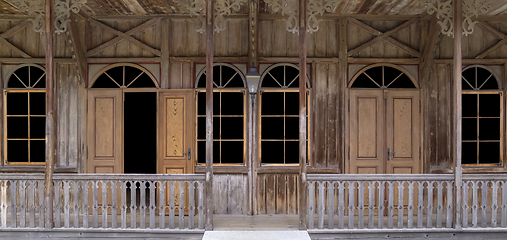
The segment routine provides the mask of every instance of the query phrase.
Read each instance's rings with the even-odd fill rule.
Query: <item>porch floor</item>
[[[294,214],[290,215],[282,214],[274,214],[272,215],[256,215],[252,216],[248,215],[214,215],[213,218],[214,231],[299,231],[299,215]]]

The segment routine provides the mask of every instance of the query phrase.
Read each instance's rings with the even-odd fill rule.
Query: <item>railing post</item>
[[[300,132],[299,136],[300,148],[299,166],[300,184],[299,209],[300,227],[303,230],[307,228],[307,182],[306,177],[307,173],[306,164],[307,155],[306,140],[307,135],[306,131],[307,127],[306,106],[306,58],[307,54],[306,41],[306,0],[300,0],[299,4],[299,78],[299,108]]]
[[[462,183],[462,172],[461,161],[462,163],[461,154],[462,146],[461,142],[462,138],[462,112],[461,108],[462,104],[462,50],[461,46],[462,44],[462,0],[454,0],[454,55],[453,61],[454,77],[453,83],[454,87],[454,104],[453,108],[454,118],[454,143],[453,156],[455,165],[454,168],[455,188],[454,204],[455,202],[454,213],[454,224],[456,230],[461,230],[461,217],[462,211],[461,207],[462,199],[461,191]]]

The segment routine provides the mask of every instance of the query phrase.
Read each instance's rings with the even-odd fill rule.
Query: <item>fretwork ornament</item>
[[[225,16],[229,16],[231,13],[239,11],[242,5],[246,4],[247,0],[215,0],[214,18],[214,32],[220,32],[226,30],[227,19],[225,19]],[[205,33],[205,28],[206,0],[174,0],[178,5],[183,13],[186,13],[193,17],[197,17],[197,21],[200,26],[196,31],[202,34]]]
[[[423,0],[422,3],[425,7],[430,15],[436,12],[436,18],[439,19],[438,23],[441,27],[442,33],[448,36],[454,36],[453,17],[453,0]],[[490,0],[463,0],[462,4],[463,14],[464,17],[462,26],[463,28],[463,35],[467,36],[468,35],[473,33],[474,27],[477,22],[472,20],[473,17],[477,18],[481,14],[485,14],[489,11],[490,7]]]
[[[268,7],[271,7],[272,11],[276,13],[280,12],[283,16],[287,16],[287,19],[283,19],[286,23],[287,31],[294,33],[298,33],[299,31],[298,25],[299,17],[299,0],[264,0]],[[320,19],[318,19],[318,16],[322,16],[325,12],[330,13],[334,12],[340,1],[338,0],[308,0],[307,5],[307,32],[312,33],[317,32],[319,28]]]
[[[54,0],[55,32],[59,34],[67,31],[67,25],[70,20],[70,12],[78,13],[80,11],[81,5],[86,3],[88,0]],[[45,32],[45,0],[14,0],[14,4],[19,7],[20,11],[28,13],[29,19],[32,23],[34,32],[43,33]]]

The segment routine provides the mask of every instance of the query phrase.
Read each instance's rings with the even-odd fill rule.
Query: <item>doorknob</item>
[[[183,153],[187,153],[187,159],[190,160],[191,160],[191,148],[188,148],[187,152],[183,152]]]
[[[387,161],[390,161],[390,154],[393,154],[393,156],[395,152],[390,152],[390,148],[388,148],[387,151]]]

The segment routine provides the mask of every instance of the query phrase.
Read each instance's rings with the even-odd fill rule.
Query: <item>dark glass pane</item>
[[[382,67],[380,66],[378,67],[371,68],[365,71],[366,74],[378,84],[378,85],[383,86],[382,81]]]
[[[245,96],[243,92],[222,92],[221,109],[221,114],[224,115],[244,115],[244,96]]]
[[[43,92],[34,92],[30,93],[30,115],[44,115],[46,114],[45,103],[46,99],[45,98],[45,93]]]
[[[215,88],[217,86],[219,87],[223,85],[221,84],[220,71],[220,66],[214,66],[213,69],[213,81],[216,85],[212,86]]]
[[[263,92],[261,98],[261,115],[284,115],[284,93],[282,92]]]
[[[202,74],[198,80],[197,88],[206,88],[206,74]]]
[[[285,81],[283,80],[287,80],[285,78],[285,66],[277,66],[269,71],[269,72],[272,76],[275,79],[283,86],[287,86],[289,80]]]
[[[278,163],[280,164],[284,163],[284,142],[280,141],[262,141],[261,144],[261,163],[264,164],[271,164]]]
[[[268,74],[266,74],[262,80],[261,85],[262,88],[280,88],[282,84],[283,86],[283,81],[279,83],[278,83]]]
[[[102,74],[97,78],[92,87],[93,88],[119,88],[119,86],[110,78],[105,74]],[[121,82],[117,84],[120,84],[121,86]]]
[[[120,66],[109,69],[105,72],[121,86],[125,85],[124,84],[123,82],[124,74],[123,69],[124,71],[124,66]]]
[[[462,116],[465,117],[477,117],[477,94],[462,94]]]
[[[285,70],[286,84],[289,88],[299,88],[299,69],[295,68],[291,66],[286,66]]]
[[[29,69],[34,67],[25,66],[27,67],[24,67],[17,69],[14,73],[25,85],[29,87],[34,82],[30,83],[29,73]]]
[[[204,141],[198,141],[197,144],[197,162],[200,163],[204,164],[206,161],[206,157],[205,159],[206,153],[206,142]]]
[[[463,118],[462,121],[462,139],[465,140],[477,140],[477,118]]]
[[[218,117],[213,117],[213,139],[220,139],[220,127],[221,129],[220,124],[221,126],[220,118]]]
[[[241,141],[223,141],[222,143],[221,141],[222,147],[221,163],[225,164],[236,163],[244,163],[244,143]]]
[[[8,93],[7,94],[7,115],[27,115],[28,113],[28,93],[20,93],[10,92]]]
[[[45,88],[45,71],[37,67],[30,67],[30,71],[31,83],[32,87],[37,88]]]
[[[403,73],[399,70],[391,67],[384,67],[384,86],[387,86],[401,74]]]
[[[27,78],[23,79],[19,79],[14,75],[17,73],[13,73],[9,79],[8,84],[8,88],[25,88],[28,87],[28,80]],[[25,85],[22,84],[24,83]],[[26,87],[25,86],[26,84]]]
[[[483,118],[479,119],[479,140],[500,140],[500,119],[498,118]]]
[[[222,82],[222,86],[225,86],[229,80],[231,80],[236,73],[236,72],[237,71],[232,68],[227,66],[223,66],[222,64],[221,68],[222,74],[221,72]]]
[[[462,79],[462,90],[472,90],[474,89],[470,86],[472,85],[473,87],[474,83],[472,80],[472,82],[468,82],[464,79]]]
[[[141,73],[143,74],[133,82],[131,84],[129,87],[130,88],[156,88],[156,84],[154,82],[146,73]]]
[[[415,86],[411,79],[405,74],[401,76],[388,87],[390,88],[415,88]]]
[[[261,133],[262,139],[284,139],[284,119],[280,117],[263,117],[261,123]]]
[[[242,117],[223,117],[221,118],[222,122],[222,127],[223,125],[221,136],[222,139],[243,139],[244,127],[244,118]]]
[[[352,85],[351,87],[354,88],[380,88],[374,82],[363,73],[364,74],[359,75]]]
[[[7,141],[7,158],[8,162],[28,162],[28,140],[11,140]]]
[[[33,139],[44,139],[45,137],[45,130],[46,124],[45,117],[30,117],[30,138]]]
[[[285,115],[299,115],[299,92],[285,92]]]
[[[241,78],[241,76],[239,72],[231,79],[223,79],[226,81],[230,81],[223,84],[228,84],[224,87],[227,88],[245,88],[245,84],[243,78]]]
[[[218,115],[222,114],[220,113],[221,99],[220,100],[221,93],[219,92],[213,92],[213,115]]]
[[[479,94],[479,116],[482,117],[500,117],[500,95],[498,94]]]
[[[45,162],[45,141],[43,140],[31,140],[30,143],[30,162]]]
[[[285,143],[285,163],[288,164],[295,164],[299,163],[299,141],[288,141],[286,142]]]
[[[125,66],[125,86],[127,86],[142,73],[143,73],[143,71],[139,69],[133,67],[127,66]]]
[[[299,139],[299,117],[286,117],[285,120],[285,139]]]
[[[483,90],[486,89],[498,89],[498,87],[495,79],[492,75],[492,73],[485,69],[480,67],[477,67],[477,87]],[[486,79],[488,81],[485,83]]]
[[[220,163],[220,142],[218,141],[213,141],[213,161],[214,165],[216,163]]]
[[[498,83],[495,77],[494,76],[490,76],[492,77],[483,85],[482,84],[481,90],[498,90],[499,88]]]
[[[463,142],[462,145],[462,164],[477,164],[477,142]]]
[[[498,142],[480,142],[479,145],[479,163],[482,164],[498,164],[500,161],[500,143]]]
[[[198,117],[197,120],[197,139],[206,139],[206,118],[204,117]]]
[[[28,117],[7,117],[7,138],[28,138]]]
[[[197,110],[197,114],[200,115],[205,115],[206,113],[206,93],[204,92],[198,92],[197,99],[198,103]]]
[[[476,84],[476,78],[475,76],[476,68],[470,68],[462,72],[462,77],[466,80],[471,84],[473,88],[469,88],[469,86],[467,83],[463,82],[462,88],[465,90],[466,89],[472,89],[477,87]]]

